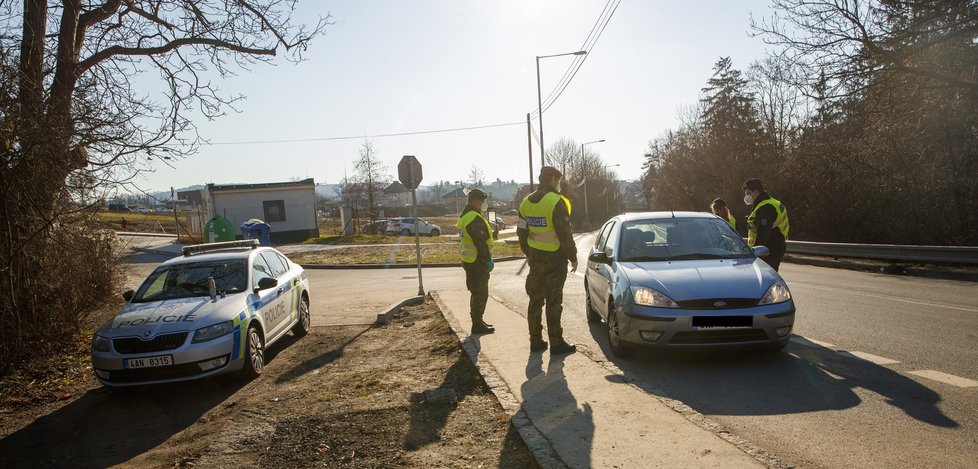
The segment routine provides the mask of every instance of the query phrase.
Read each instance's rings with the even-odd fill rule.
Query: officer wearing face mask
[[[754,206],[747,218],[748,232],[748,244],[752,247],[759,245],[765,246],[770,250],[770,254],[764,259],[769,265],[777,271],[786,251],[786,240],[788,236],[790,226],[786,207],[779,201],[773,198],[765,192],[762,183],[758,178],[748,179],[743,185],[744,195],[744,203]]]
[[[548,349],[548,342],[543,340],[542,318],[544,306],[546,307],[546,319],[551,355],[574,353],[577,347],[564,341],[560,322],[562,310],[562,291],[567,275],[567,263],[571,262],[571,272],[575,272],[578,266],[577,252],[569,224],[570,202],[558,192],[562,175],[555,167],[543,166],[539,175],[539,189],[524,198],[519,207],[518,236],[522,252],[526,255],[529,269],[525,287],[529,300],[527,314],[531,353]]]

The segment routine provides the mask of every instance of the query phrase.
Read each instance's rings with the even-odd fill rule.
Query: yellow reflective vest
[[[479,219],[485,224],[488,237],[488,247],[491,255],[493,240],[492,231],[488,221],[477,210],[470,210],[459,217],[456,226],[458,227],[461,238],[461,243],[460,258],[463,263],[473,263],[477,260],[478,251],[474,240],[467,231],[467,226],[475,220]]]
[[[771,228],[778,228],[785,239],[787,240],[790,227],[786,208],[777,200],[769,196],[768,198],[755,205],[747,219],[748,227],[748,242],[749,246],[754,247],[757,237],[756,214],[759,208],[765,205],[771,205],[775,208],[777,216]]]
[[[727,219],[727,220],[731,227],[735,230],[736,230],[736,219],[728,210]]]
[[[559,194],[554,192],[549,192],[542,197],[540,201],[535,203],[531,201],[528,196],[520,203],[519,214],[526,220],[528,233],[527,243],[529,247],[543,251],[554,252],[560,249],[560,242],[553,224],[553,213],[556,206],[561,200],[567,200]],[[567,204],[569,213],[570,205],[568,200]]]

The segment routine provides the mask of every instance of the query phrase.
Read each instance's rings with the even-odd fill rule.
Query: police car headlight
[[[669,308],[679,308],[678,304],[666,295],[656,290],[650,288],[633,286],[631,289],[634,301],[636,304],[645,306]]]
[[[768,290],[758,303],[760,305],[781,303],[791,299],[791,294],[783,280],[777,280]]]
[[[95,334],[92,341],[92,346],[93,350],[101,352],[109,352],[110,350],[109,339],[105,337]]]
[[[191,343],[197,343],[212,340],[230,333],[233,331],[233,324],[231,320],[227,321],[202,328],[196,330]]]

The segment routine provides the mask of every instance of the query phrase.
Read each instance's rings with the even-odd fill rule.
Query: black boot
[[[486,334],[491,334],[495,332],[495,329],[491,326],[480,320],[481,321],[473,322],[471,330],[471,335]]]
[[[536,341],[531,340],[530,347],[530,352],[540,352],[545,351],[548,347],[548,343],[542,340]]]
[[[566,342],[562,341],[559,344],[555,345],[551,348],[551,355],[571,354],[576,352],[576,345],[570,344]]]

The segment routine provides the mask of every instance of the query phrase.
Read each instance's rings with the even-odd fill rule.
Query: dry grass
[[[343,248],[336,248],[291,255],[290,258],[295,262],[303,264],[351,265],[370,264],[413,264],[417,262],[414,246],[410,244],[401,244],[394,246],[354,246]],[[457,241],[450,243],[420,246],[422,264],[447,264],[459,262],[459,246]],[[498,257],[522,256],[518,245],[505,243],[497,243],[494,247],[493,256]]]

